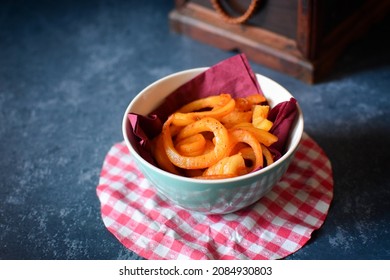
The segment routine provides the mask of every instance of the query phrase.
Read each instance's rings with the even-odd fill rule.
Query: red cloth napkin
[[[330,161],[314,140],[304,133],[297,151],[286,173],[267,195],[251,206],[231,214],[221,215],[205,215],[180,208],[161,198],[155,191],[153,186],[146,180],[133,161],[124,143],[117,143],[109,151],[104,161],[97,190],[97,194],[101,204],[101,212],[104,224],[111,233],[127,248],[147,259],[280,259],[292,254],[306,244],[314,230],[320,228],[326,218],[333,195],[333,179]]]
[[[150,140],[159,134],[163,123],[169,115],[184,105],[194,100],[205,97],[222,93],[227,93],[231,94],[233,98],[243,97],[257,93],[262,94],[263,93],[245,55],[239,54],[225,60],[211,67],[178,88],[170,94],[162,104],[147,116],[144,116],[130,112],[128,118],[132,128],[128,133],[130,142],[134,145],[138,153],[147,161],[155,165],[155,163],[150,153]],[[272,147],[271,151],[274,155],[276,160],[283,154],[286,140],[289,134],[290,128],[296,116],[297,108],[295,98],[289,101],[283,102],[271,110],[272,121],[276,121],[274,124],[272,133],[278,136],[278,142]]]

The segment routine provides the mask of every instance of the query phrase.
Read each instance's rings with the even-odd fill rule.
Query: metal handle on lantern
[[[243,15],[242,15],[238,17],[233,17],[226,13],[224,9],[222,7],[219,0],[211,0],[213,7],[216,11],[222,18],[225,22],[236,24],[241,24],[245,22],[251,17],[255,10],[259,1],[260,0],[251,0],[251,2],[248,8]]]

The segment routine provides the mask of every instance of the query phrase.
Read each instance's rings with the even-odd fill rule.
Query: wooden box
[[[390,1],[386,0],[258,0],[256,8],[246,21],[242,23],[232,23],[225,21],[229,18],[238,18],[247,12],[249,7],[254,4],[254,0],[222,0],[216,1],[220,6],[214,6],[211,0],[175,0],[175,8],[169,15],[170,26],[172,30],[185,34],[195,39],[225,50],[235,50],[245,53],[250,60],[292,76],[309,83],[314,83],[319,81],[329,73],[335,61],[349,43],[365,33],[368,28],[388,14],[390,7]]]

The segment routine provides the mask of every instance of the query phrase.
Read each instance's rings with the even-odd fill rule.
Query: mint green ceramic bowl
[[[168,199],[172,203],[183,208],[208,214],[220,214],[233,212],[250,205],[257,201],[267,193],[281,178],[286,171],[294,155],[302,136],[304,123],[301,111],[298,107],[298,115],[292,129],[288,144],[288,150],[282,157],[271,165],[255,172],[238,177],[225,179],[209,180],[194,179],[171,174],[149,163],[140,156],[130,142],[127,133],[129,126],[127,115],[131,112],[146,115],[158,106],[164,98],[178,87],[208,68],[196,68],[172,74],[155,82],[144,89],[131,101],[126,110],[123,117],[122,130],[125,142],[137,166],[162,198]],[[292,96],[287,90],[269,78],[255,74],[271,107],[283,101],[289,100]]]

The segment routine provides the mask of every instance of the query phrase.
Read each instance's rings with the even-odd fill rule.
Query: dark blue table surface
[[[96,193],[100,170],[106,153],[114,143],[122,141],[121,128],[122,115],[130,100],[142,89],[157,79],[177,71],[214,64],[235,54],[205,45],[169,30],[168,14],[173,8],[173,1],[9,1],[0,3],[0,259],[142,259],[134,253],[128,250],[107,231],[101,219],[100,206]],[[390,45],[385,39],[389,34],[389,19],[376,26],[363,38],[347,48],[326,80],[316,85],[309,85],[251,62],[254,71],[270,77],[292,92],[302,107],[305,118],[305,130],[326,152],[332,163],[334,175],[334,198],[326,221],[305,246],[286,259],[390,259],[390,149]]]

